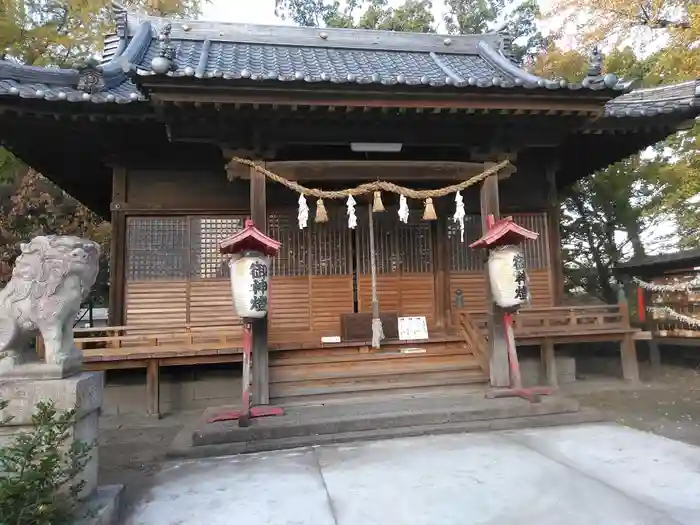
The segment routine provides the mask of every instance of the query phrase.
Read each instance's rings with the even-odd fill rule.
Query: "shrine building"
[[[91,369],[148,368],[149,410],[158,412],[158,374],[161,367],[240,361],[236,334],[241,324],[231,305],[231,287],[218,242],[242,228],[248,217],[268,236],[281,242],[280,254],[272,260],[267,328],[256,331],[256,402],[294,403],[368,394],[485,388],[495,371],[473,341],[474,332],[487,336],[491,322],[483,251],[468,248],[482,233],[486,215],[508,217],[540,236],[523,245],[532,299],[515,324],[518,345],[550,345],[574,342],[620,341],[627,379],[636,373],[625,306],[573,307],[565,305],[559,224],[560,195],[576,181],[692,125],[700,110],[700,83],[693,81],[650,89],[635,89],[632,83],[603,70],[601,55],[593,53],[587,76],[581,84],[538,77],[515,64],[507,34],[453,36],[364,30],[251,25],[165,19],[113,8],[117,32],[106,36],[102,61],[79,64],[73,69],[39,68],[0,60],[0,137],[2,145],[112,224],[110,312],[111,333],[142,334],[204,329],[225,334],[225,349],[211,342],[173,348],[150,343],[85,346],[86,361]],[[311,189],[340,190],[380,179],[418,190],[440,188],[465,181],[507,160],[510,165],[464,191],[464,238],[455,219],[455,194],[433,199],[435,220],[423,220],[426,202],[410,198],[407,224],[399,220],[397,195],[382,192],[384,211],[373,214],[379,308],[386,337],[380,350],[371,348],[372,293],[369,230],[372,196],[356,198],[357,228],[349,228],[345,199],[324,199],[327,221],[315,222],[316,199],[308,197],[309,225],[299,228],[298,193],[235,158],[248,160],[281,178]],[[409,344],[398,337],[399,318],[425,318],[427,339]]]

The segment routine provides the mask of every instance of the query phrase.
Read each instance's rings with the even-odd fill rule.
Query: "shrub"
[[[73,523],[79,512],[78,495],[84,485],[84,481],[76,482],[77,478],[89,460],[90,451],[94,445],[74,441],[67,446],[72,437],[75,410],[57,410],[52,402],[39,402],[32,418],[32,431],[17,433],[10,444],[0,450],[0,525],[67,525]],[[6,407],[8,403],[0,401],[0,411]],[[6,419],[0,425],[8,424]]]

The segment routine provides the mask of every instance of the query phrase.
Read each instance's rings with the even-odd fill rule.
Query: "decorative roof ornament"
[[[103,69],[99,62],[93,58],[76,63],[74,67],[78,72],[78,80],[77,89],[82,92],[90,95],[98,93],[104,90],[106,86]]]
[[[163,75],[176,69],[176,65],[174,61],[176,53],[175,47],[171,42],[170,36],[172,29],[172,24],[168,22],[163,27],[158,36],[160,43],[160,48],[158,56],[154,57],[151,63],[151,67],[154,73]]]
[[[596,45],[591,52],[587,74],[582,83],[583,87],[598,90],[608,88],[613,88],[618,84],[619,80],[618,76],[613,73],[604,74],[603,66],[604,60],[604,55]]]
[[[513,37],[506,29],[502,29],[499,33],[500,37],[500,50],[501,54],[513,64],[518,65],[517,59],[513,50]]]
[[[121,39],[126,38],[127,34],[127,18],[128,14],[127,10],[124,6],[117,2],[112,2],[111,7],[115,23],[117,36]]]

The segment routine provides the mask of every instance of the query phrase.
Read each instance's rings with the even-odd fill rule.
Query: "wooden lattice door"
[[[297,340],[309,340],[318,341],[323,336],[340,336],[340,315],[353,312],[354,307],[351,232],[348,228],[343,207],[328,207],[329,222],[318,224],[310,220],[306,229],[300,231],[297,221],[297,211],[293,209],[277,211],[270,214],[268,220],[268,230],[270,235],[282,242],[280,254],[272,261],[272,275],[270,295],[270,339],[274,342]]]
[[[435,250],[433,240],[433,232],[430,221],[422,221],[420,210],[411,210],[408,224],[404,224],[399,221],[396,207],[390,207],[385,212],[375,213],[373,217],[375,238],[377,269],[377,283],[380,312],[395,312],[400,316],[425,316],[429,326],[435,326],[436,317],[435,284]],[[368,208],[360,208],[358,212],[358,226],[356,232],[357,281],[358,308],[360,312],[371,312],[371,276]]]

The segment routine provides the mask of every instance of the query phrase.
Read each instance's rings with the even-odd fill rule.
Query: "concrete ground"
[[[255,525],[464,525],[468,524],[519,525],[697,525],[700,512],[700,448],[611,423],[531,430],[409,438],[194,461],[168,463],[156,477],[154,485],[126,519],[128,525],[222,524]]]
[[[562,389],[563,394],[571,396],[578,400],[582,406],[603,410],[611,421],[618,421],[624,425],[700,446],[700,374],[697,369],[686,366],[665,366],[661,376],[640,385],[630,385],[614,378],[581,377],[579,381]],[[168,468],[168,463],[163,463],[166,450],[174,438],[182,428],[201,417],[201,410],[169,414],[161,420],[140,416],[122,416],[102,417],[99,453],[100,485],[125,484],[124,503],[127,510],[134,507],[150,494],[150,490],[159,479],[157,475],[163,468]]]

